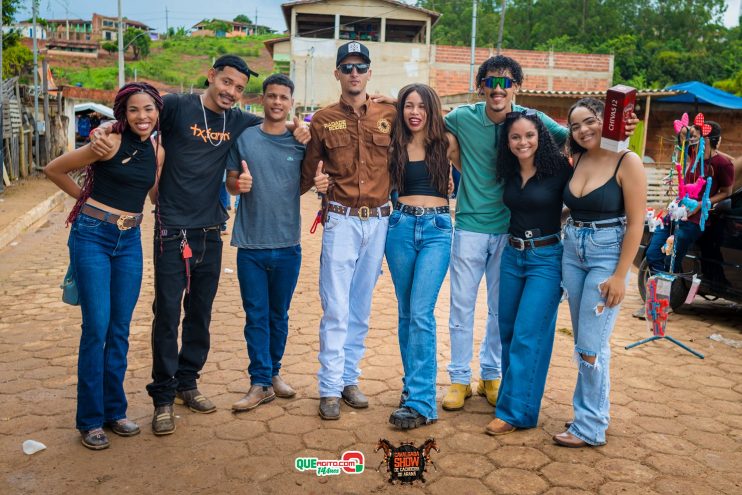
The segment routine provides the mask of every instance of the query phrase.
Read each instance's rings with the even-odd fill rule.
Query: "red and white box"
[[[608,89],[606,96],[603,124],[601,139],[601,148],[616,152],[618,152],[628,149],[629,143],[629,139],[625,133],[626,123],[634,110],[637,92],[635,88],[623,85],[617,85]]]

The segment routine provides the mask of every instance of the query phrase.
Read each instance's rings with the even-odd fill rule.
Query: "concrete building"
[[[441,95],[462,95],[457,104],[463,103],[468,99],[471,51],[467,46],[431,45],[431,30],[440,17],[439,13],[392,0],[303,0],[283,4],[282,8],[290,36],[266,41],[265,45],[273,59],[276,69],[289,75],[296,84],[295,99],[299,107],[319,107],[338,100],[339,89],[333,75],[337,48],[349,40],[358,40],[369,46],[372,62],[372,75],[367,91],[395,96],[404,85],[415,82],[429,83]],[[507,49],[502,53],[520,61],[525,73],[524,90],[604,91],[611,85],[614,64],[612,55],[562,53]],[[496,52],[491,48],[476,48],[475,53],[475,68]]]
[[[228,38],[237,37],[245,37],[255,35],[256,31],[262,33],[270,32],[270,28],[266,26],[257,26],[253,24],[232,21],[220,19],[216,19],[208,20],[206,19],[192,26],[191,31],[191,36],[198,37],[224,37]],[[221,23],[228,28],[225,30],[217,30],[213,29],[214,23]]]
[[[117,16],[105,16],[94,12],[91,20],[75,19],[55,19],[47,20],[47,29],[49,33],[49,39],[54,40],[92,42],[113,41],[117,40],[118,20]],[[141,22],[129,19],[123,20],[125,30],[131,27],[149,32],[153,29]]]
[[[305,107],[321,106],[337,100],[339,89],[333,75],[337,48],[349,40],[360,40],[369,47],[372,60],[372,77],[368,87],[369,91],[395,95],[405,84],[430,80],[430,30],[441,15],[437,13],[393,0],[306,0],[283,4],[282,9],[290,33],[289,37],[270,40],[265,43],[277,66],[289,73],[296,85],[295,97],[297,105]]]

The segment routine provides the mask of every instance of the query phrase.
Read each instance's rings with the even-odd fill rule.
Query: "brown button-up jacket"
[[[307,147],[302,169],[301,192],[306,192],[312,185],[319,160],[323,160],[325,173],[329,175],[333,183],[328,193],[328,199],[349,207],[378,207],[388,202],[390,190],[390,178],[388,160],[388,151],[391,141],[390,136],[393,123],[397,115],[395,107],[389,104],[375,103],[368,98],[360,111],[360,116],[341,98],[339,102],[317,111],[313,116],[310,128],[311,139]]]

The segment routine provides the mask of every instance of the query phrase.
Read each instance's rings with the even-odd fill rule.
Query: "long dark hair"
[[[113,110],[115,122],[112,128],[112,132],[120,134],[129,128],[127,117],[126,118],[128,100],[133,94],[144,93],[151,97],[158,111],[161,112],[164,105],[163,100],[157,89],[145,82],[135,82],[122,85],[115,98]],[[85,168],[85,179],[81,188],[80,194],[66,221],[67,225],[74,222],[82,207],[91,194],[94,177],[94,166],[98,161]],[[155,131],[159,137],[160,129],[160,122],[158,117],[155,127]],[[159,138],[155,149],[155,162],[157,162],[157,157],[159,150]]]
[[[506,181],[520,172],[520,163],[510,149],[508,135],[514,123],[521,119],[527,120],[533,123],[538,135],[538,146],[534,158],[537,177],[541,177],[555,175],[565,167],[569,167],[567,159],[560,151],[543,123],[536,113],[510,112],[505,120],[499,140],[496,171],[497,181]]]
[[[432,88],[424,84],[411,84],[402,88],[399,94],[397,105],[398,117],[393,125],[392,138],[390,150],[391,177],[393,184],[403,196],[405,166],[408,161],[407,145],[412,141],[412,134],[404,120],[404,107],[407,99],[412,92],[416,92],[421,97],[427,116],[425,134],[425,159],[432,186],[441,194],[447,195],[449,174],[449,161],[447,157],[448,143],[444,122],[441,113],[441,104],[438,96]]]
[[[587,109],[599,120],[603,121],[604,107],[604,103],[601,101],[594,98],[584,98],[577,101],[569,110],[568,115],[569,137],[569,148],[570,154],[583,153],[587,151],[587,150],[578,144],[574,138],[571,128],[571,115],[577,108],[582,107]]]

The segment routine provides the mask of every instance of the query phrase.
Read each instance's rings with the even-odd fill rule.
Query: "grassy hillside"
[[[126,60],[126,73],[127,81],[133,79],[136,68],[138,78],[159,82],[168,86],[189,88],[192,84],[196,87],[203,87],[206,71],[215,59],[224,54],[230,53],[242,56],[254,70],[260,73],[262,77],[252,78],[246,92],[259,92],[263,78],[273,72],[273,63],[262,42],[278,35],[265,35],[245,38],[228,38],[187,37],[153,42],[149,56],[145,59],[137,61]],[[100,89],[116,89],[118,75],[117,54],[102,56],[97,60],[73,59],[69,57],[57,57],[50,61],[55,78],[58,84],[73,85],[80,84],[85,87]]]

